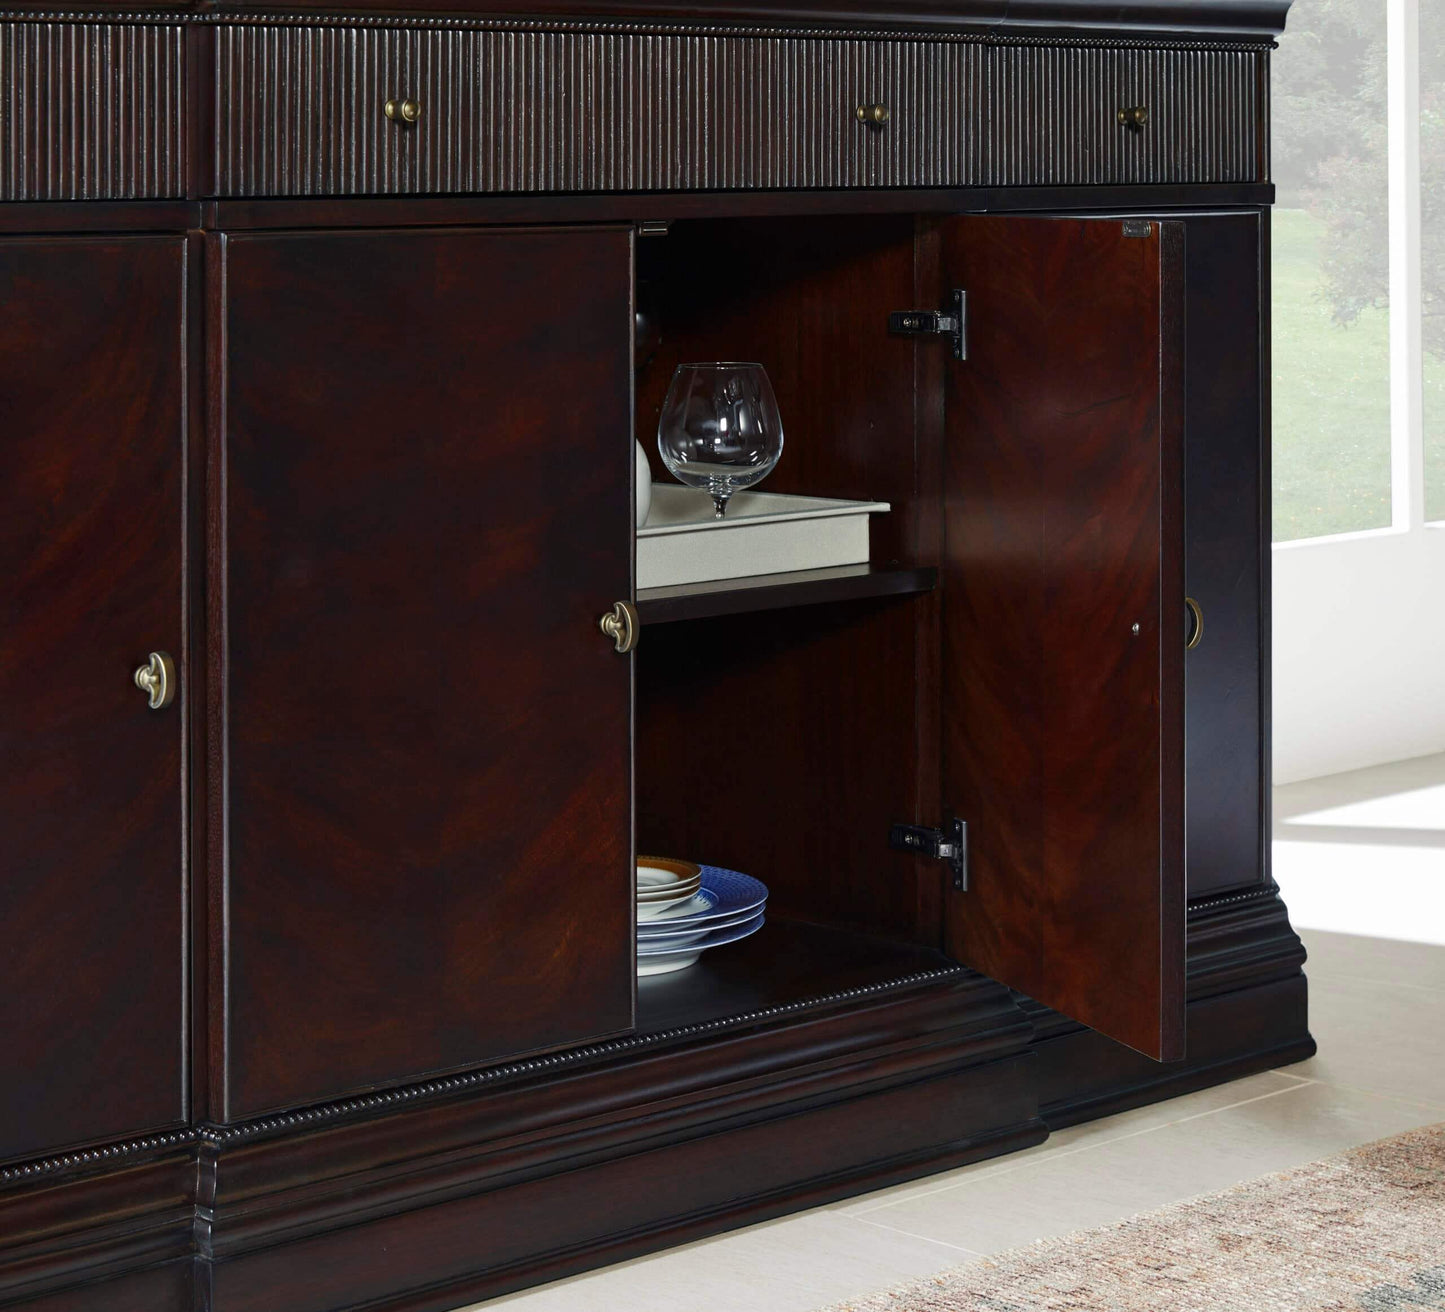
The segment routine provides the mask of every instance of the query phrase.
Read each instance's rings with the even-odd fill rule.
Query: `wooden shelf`
[[[933,567],[889,567],[863,564],[794,572],[639,590],[636,603],[643,625],[648,625],[856,599],[923,594],[936,588],[937,572]]]

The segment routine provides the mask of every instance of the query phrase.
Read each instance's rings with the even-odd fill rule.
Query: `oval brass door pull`
[[[136,669],[133,676],[135,685],[148,694],[148,704],[151,710],[165,709],[174,699],[177,681],[174,662],[170,655],[164,652],[153,651],[149,655],[148,663]]]
[[[413,125],[421,118],[422,108],[420,102],[410,99],[388,99],[385,104],[384,109],[385,115],[389,120],[404,125]]]
[[[855,111],[855,115],[859,122],[871,127],[880,128],[887,123],[890,117],[889,107],[882,103],[866,103],[858,105]]]
[[[602,633],[613,640],[616,652],[625,654],[635,649],[640,633],[640,621],[635,608],[629,601],[617,601],[610,611],[600,617],[599,626]]]
[[[1149,107],[1140,105],[1122,108],[1117,111],[1116,117],[1118,124],[1135,132],[1141,132],[1149,120]]]
[[[1186,643],[1186,650],[1192,650],[1197,647],[1202,639],[1204,628],[1204,620],[1202,609],[1197,601],[1191,597],[1186,596],[1185,603],[1193,622],[1191,630]]]

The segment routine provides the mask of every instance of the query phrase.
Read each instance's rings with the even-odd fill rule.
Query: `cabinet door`
[[[178,237],[0,239],[0,642],[0,1157],[8,1158],[162,1127],[184,1119],[184,698],[152,711],[132,675],[154,649],[174,658],[184,693],[187,647],[183,616],[185,239]]]
[[[632,1024],[631,665],[598,630],[598,616],[632,591],[631,233],[614,228],[281,233],[221,238],[216,255],[224,281],[226,871],[224,889],[222,1114],[234,1118],[614,1034]]]
[[[945,795],[968,825],[970,887],[949,900],[950,948],[962,961],[1159,1060],[1181,1057],[1184,1039],[1184,632],[1182,464],[1183,236],[1179,223],[1008,218],[958,218],[945,225],[942,244],[945,285],[968,292],[968,358],[947,368],[943,641]]]

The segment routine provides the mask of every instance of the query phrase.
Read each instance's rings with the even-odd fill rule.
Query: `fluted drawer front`
[[[1128,49],[1026,46],[995,49],[989,79],[989,137],[979,181],[994,185],[1085,185],[1147,183],[1247,182],[1267,180],[1265,82],[1267,54],[1257,49]],[[1146,108],[1148,119],[1136,130],[1118,122],[1120,109]]]
[[[727,37],[538,31],[260,27],[235,25],[218,28],[217,182],[220,194],[240,196],[439,192],[506,192],[964,185],[973,178],[981,102],[980,47],[958,43],[754,36]],[[383,104],[395,96],[416,99],[423,111],[413,127],[387,121]],[[881,126],[864,126],[855,115],[858,104],[886,104],[890,118]]]
[[[181,197],[185,192],[183,30],[180,26],[133,26],[105,23],[0,22],[0,200],[136,199]]]
[[[823,36],[512,30],[497,27],[237,25],[217,27],[216,181],[219,195],[243,196],[876,187],[933,187],[1256,181],[1266,178],[1262,49],[1134,48]],[[415,125],[387,120],[385,102],[406,97],[422,106]],[[1150,116],[1139,132],[1118,124],[1119,109],[1143,105]],[[886,122],[861,124],[857,108],[882,104]]]

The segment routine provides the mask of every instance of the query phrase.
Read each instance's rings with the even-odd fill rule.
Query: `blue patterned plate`
[[[677,944],[699,938],[714,931],[741,924],[756,918],[762,908],[752,908],[724,918],[713,918],[706,923],[677,926],[669,925],[665,922],[661,925],[644,922],[638,925],[637,937],[639,945]]]
[[[669,973],[683,969],[695,963],[704,951],[710,948],[738,941],[756,932],[763,926],[765,918],[762,913],[743,923],[715,930],[699,940],[669,949],[650,951],[639,949],[637,966],[639,977]]]

